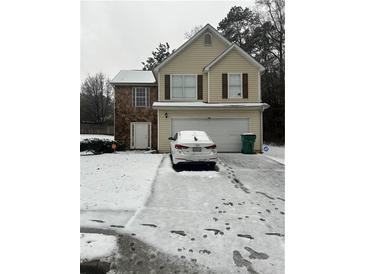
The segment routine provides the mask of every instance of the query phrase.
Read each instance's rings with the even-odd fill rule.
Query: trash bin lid
[[[256,135],[254,133],[242,133],[241,136],[249,136]]]

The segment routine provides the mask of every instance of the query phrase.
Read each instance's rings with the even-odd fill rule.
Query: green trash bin
[[[256,135],[252,133],[244,133],[246,134],[241,134],[242,147],[241,148],[241,153],[246,154],[255,154],[254,148],[254,144],[256,139]]]

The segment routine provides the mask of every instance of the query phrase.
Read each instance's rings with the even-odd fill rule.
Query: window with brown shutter
[[[168,75],[165,75],[165,100],[170,100],[170,75],[166,74]]]
[[[202,75],[198,75],[198,92],[197,96],[198,100],[202,100],[203,98],[203,77]]]
[[[227,99],[228,98],[227,85],[227,75],[228,74],[224,73],[222,75],[222,97],[223,99]]]
[[[248,75],[249,74],[245,73],[243,74],[242,75],[242,84],[243,98],[248,98]]]

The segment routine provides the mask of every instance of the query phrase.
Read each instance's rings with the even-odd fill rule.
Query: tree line
[[[80,123],[105,124],[113,124],[114,120],[114,99],[112,91],[112,87],[109,80],[105,74],[101,73],[97,73],[96,75],[92,76],[89,75],[84,81],[81,86],[80,99]]]

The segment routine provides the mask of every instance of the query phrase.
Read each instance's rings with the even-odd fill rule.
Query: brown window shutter
[[[202,75],[198,75],[198,95],[197,93],[198,100],[203,100],[203,77]]]
[[[170,75],[168,74],[166,75],[165,76],[165,100],[170,100]]]
[[[227,81],[227,75],[228,74],[224,73],[222,75],[222,97],[223,99],[227,99],[228,97]]]
[[[246,73],[242,74],[242,84],[243,94],[243,98],[248,98],[248,75],[249,74]]]

